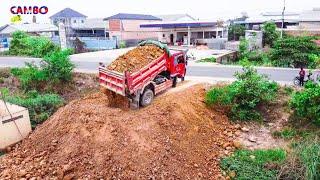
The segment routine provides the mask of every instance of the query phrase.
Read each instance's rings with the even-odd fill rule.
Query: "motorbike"
[[[317,75],[316,78],[312,78],[312,75],[314,74],[310,73],[307,75],[307,80],[304,80],[304,85],[307,81],[308,82],[320,83],[320,74]],[[298,76],[296,76],[293,81],[294,85],[296,86],[300,86],[300,77]]]

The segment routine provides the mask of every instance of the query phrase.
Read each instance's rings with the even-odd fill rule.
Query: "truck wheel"
[[[177,83],[177,77],[175,77],[174,76],[173,81],[172,87],[176,87]]]
[[[150,89],[145,89],[143,93],[140,100],[140,105],[143,107],[145,107],[151,104],[153,100],[154,96],[154,94],[152,90]]]

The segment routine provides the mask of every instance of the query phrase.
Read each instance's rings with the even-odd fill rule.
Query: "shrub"
[[[276,97],[279,86],[274,82],[269,82],[267,78],[263,75],[259,75],[255,69],[249,66],[245,66],[242,73],[236,73],[237,80],[230,85],[225,87],[214,88],[209,91],[206,96],[206,103],[209,105],[216,105],[229,106],[230,110],[228,113],[229,117],[234,120],[248,121],[249,120],[259,120],[262,118],[258,107],[271,101]]]
[[[253,151],[247,150],[239,150],[235,152],[232,156],[228,157],[222,159],[220,163],[221,168],[229,174],[232,172],[236,173],[234,179],[276,179],[278,171],[275,169],[267,168],[268,164],[269,166],[279,165],[283,163],[286,157],[286,151],[279,149],[272,149],[268,150],[257,150]]]
[[[249,43],[245,38],[241,38],[239,46],[239,56],[240,60],[248,57],[249,51]]]
[[[5,98],[8,102],[22,106],[28,109],[32,126],[33,127],[34,127],[38,124],[40,124],[44,121],[50,116],[62,105],[64,101],[63,100],[59,95],[53,94],[40,94],[35,91],[32,91],[23,96],[9,96]]]
[[[237,41],[241,38],[239,37],[244,37],[245,35],[245,28],[246,30],[245,26],[237,24],[233,24],[235,25],[230,25],[228,29],[228,40],[233,40]]]
[[[22,56],[20,55],[30,56],[34,57],[41,58],[55,51],[59,51],[59,47],[54,44],[50,39],[43,37],[36,37],[30,36],[24,32],[20,31],[17,31],[13,33],[11,42],[10,43],[9,51],[10,55],[15,55]]]
[[[36,64],[26,63],[26,68],[13,68],[11,71],[13,75],[17,77],[20,81],[22,88],[26,91],[30,90],[34,90],[43,91],[52,88],[49,86],[55,86],[61,83],[64,83],[70,81],[72,77],[72,71],[74,67],[73,63],[70,61],[69,56],[72,50],[64,50],[62,51],[57,51],[53,52],[45,57],[41,62],[41,67],[34,65]]]
[[[121,41],[119,44],[119,48],[126,48],[126,42],[125,41]]]
[[[277,27],[275,23],[273,22],[266,22],[267,23],[264,23],[262,28],[263,34],[263,38],[265,46],[266,45],[270,45],[268,46],[273,47],[274,42],[279,38],[279,34],[276,29]]]
[[[305,85],[305,89],[301,90],[303,91],[297,92],[295,93],[290,101],[290,105],[291,107],[294,111],[294,116],[298,118],[298,119],[302,119],[310,121],[317,125],[320,125],[320,104],[319,106],[320,98],[320,85],[318,84],[314,84],[310,82]]]
[[[312,68],[314,65],[314,60],[312,56],[309,55],[319,55],[320,53],[320,49],[316,44],[313,37],[289,37],[291,36],[281,39],[277,40],[274,45],[273,49],[271,51],[271,58],[272,62],[275,66],[286,67],[295,67],[308,66]]]
[[[205,58],[198,61],[201,62],[208,62],[215,63],[216,62],[216,58],[214,57],[207,57],[209,58]]]

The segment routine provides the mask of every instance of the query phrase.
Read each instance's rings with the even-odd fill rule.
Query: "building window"
[[[76,20],[74,20],[73,23],[76,23]]]
[[[165,38],[165,34],[163,34],[162,37]]]
[[[84,20],[81,20],[81,23],[84,23]]]

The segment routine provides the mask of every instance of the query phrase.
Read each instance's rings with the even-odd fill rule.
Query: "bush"
[[[20,82],[22,87],[25,91],[34,90],[43,91],[49,89],[53,86],[70,81],[72,77],[72,71],[74,67],[73,63],[70,61],[69,56],[72,50],[64,50],[62,51],[57,51],[53,52],[45,57],[41,62],[41,66],[39,67],[34,64],[26,63],[26,68],[14,68],[11,70],[12,74],[18,78]]]
[[[249,51],[249,43],[245,38],[241,38],[239,46],[239,56],[240,60],[248,57]]]
[[[314,65],[314,61],[315,61],[311,55],[315,55],[316,56],[320,54],[320,49],[316,44],[313,37],[289,37],[291,36],[281,39],[277,40],[274,45],[273,49],[271,51],[271,58],[272,62],[275,66],[286,67],[303,67],[307,66],[311,68],[313,68],[315,64]]]
[[[125,41],[121,41],[119,44],[119,48],[126,48],[126,42]]]
[[[209,105],[214,105],[225,106],[228,112],[229,117],[234,120],[248,121],[249,120],[261,120],[261,115],[259,111],[259,107],[271,101],[276,97],[279,86],[274,82],[269,82],[267,78],[263,75],[259,75],[255,69],[249,66],[245,66],[242,73],[238,73],[234,76],[238,79],[230,85],[223,87],[214,88],[209,91],[206,96],[206,103]]]
[[[310,121],[317,125],[320,125],[320,104],[319,106],[320,98],[320,85],[310,82],[305,85],[305,89],[301,90],[303,91],[297,92],[295,93],[290,101],[290,105],[291,107],[294,111],[294,116],[298,118],[298,119],[302,119]]]
[[[240,38],[245,36],[245,31],[246,29],[244,25],[234,24],[235,25],[230,25],[228,29],[228,40],[231,40],[238,41]]]
[[[276,29],[277,27],[275,23],[273,22],[266,22],[267,23],[264,23],[262,28],[263,34],[263,38],[265,46],[266,45],[270,45],[268,46],[273,47],[275,41],[279,38],[279,34]]]
[[[10,55],[26,56],[30,56],[34,57],[41,58],[55,51],[59,51],[59,47],[54,44],[50,39],[43,37],[39,37],[35,36],[35,37],[27,35],[25,32],[19,31],[15,31],[12,36],[12,40],[10,43],[9,51]]]
[[[5,98],[8,102],[22,106],[28,109],[32,126],[33,128],[37,125],[42,123],[44,121],[56,111],[59,107],[63,105],[63,100],[59,95],[53,94],[40,94],[35,91],[32,91],[23,96],[9,96]]]
[[[268,164],[270,166],[279,165],[283,163],[286,157],[286,151],[279,149],[269,150],[257,150],[253,151],[247,150],[239,150],[235,152],[232,156],[222,159],[220,164],[221,168],[229,174],[233,171],[235,175],[234,179],[249,179],[247,180],[254,179],[276,179],[278,171],[275,169],[267,168]]]
[[[216,58],[214,57],[207,57],[209,58],[205,58],[198,61],[201,62],[208,62],[215,63],[216,62]]]

